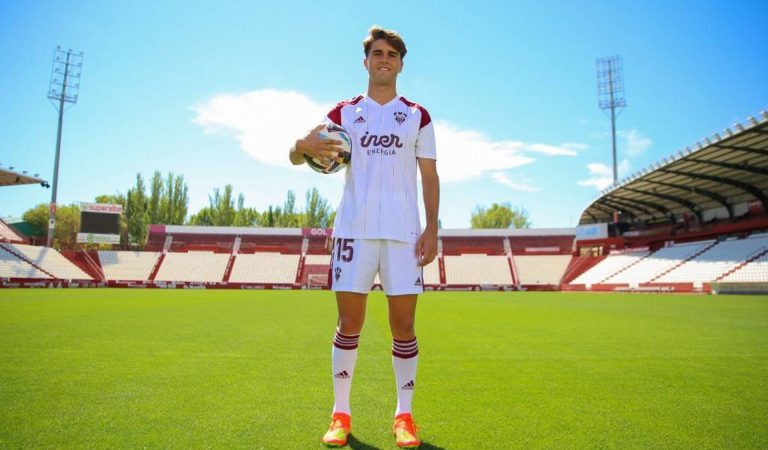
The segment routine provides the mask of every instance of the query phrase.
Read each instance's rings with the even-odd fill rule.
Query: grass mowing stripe
[[[417,317],[420,363],[414,406],[428,448],[582,448],[586,447],[767,448],[768,439],[768,297],[638,295],[565,293],[448,293],[429,293],[421,298]],[[0,447],[304,448],[321,448],[319,439],[328,423],[332,400],[329,353],[336,318],[332,293],[316,291],[70,290],[4,290],[0,292]],[[353,428],[357,447],[394,448],[389,428],[396,401],[385,298],[377,292],[370,297],[352,394]]]

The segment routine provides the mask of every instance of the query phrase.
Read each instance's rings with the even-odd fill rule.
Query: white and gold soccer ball
[[[304,157],[310,167],[315,171],[324,174],[331,174],[339,171],[347,165],[351,159],[352,142],[349,133],[342,127],[332,123],[327,125],[317,133],[322,138],[337,140],[341,142],[339,156],[342,160],[341,162],[334,160],[328,160],[320,158],[312,158],[305,154]]]

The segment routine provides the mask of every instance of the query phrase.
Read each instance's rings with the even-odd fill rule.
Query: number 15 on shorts
[[[354,254],[354,250],[352,244],[354,243],[354,239],[345,239],[337,238],[334,243],[333,260],[339,262],[339,261],[348,262],[352,261]]]

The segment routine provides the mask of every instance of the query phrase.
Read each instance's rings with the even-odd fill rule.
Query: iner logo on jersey
[[[363,148],[367,148],[372,145],[376,147],[386,148],[384,149],[390,148],[394,145],[395,148],[401,148],[404,146],[400,141],[400,137],[393,133],[389,135],[385,135],[381,136],[377,135],[370,135],[367,131],[364,136],[361,137],[360,144]]]

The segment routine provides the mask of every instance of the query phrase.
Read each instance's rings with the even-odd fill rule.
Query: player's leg
[[[377,262],[372,263],[371,259],[378,260],[377,252],[371,253],[370,246],[363,241],[356,242],[350,239],[336,239],[334,245],[334,252],[332,256],[331,275],[332,288],[336,293],[336,299],[338,315],[336,331],[332,348],[332,368],[334,395],[334,406],[331,427],[322,439],[325,443],[332,446],[345,446],[351,425],[350,391],[356,363],[358,342],[364,322],[367,296],[378,266]]]
[[[417,300],[417,294],[389,296],[388,300],[390,328],[393,336],[392,349],[393,366],[395,373],[398,391],[398,402],[395,415],[412,412],[412,399],[415,386],[418,357],[418,345],[415,333],[415,316]]]
[[[352,380],[356,364],[358,343],[365,317],[367,294],[352,292],[343,292],[337,291],[336,296],[338,315],[337,326],[332,349],[332,365],[334,393],[334,413],[344,413],[349,415],[351,411],[349,402]]]
[[[381,276],[388,299],[389,324],[393,338],[392,349],[392,356],[398,399],[393,430],[397,439],[397,445],[406,448],[418,447],[420,442],[416,435],[412,417],[412,401],[415,388],[418,359],[418,346],[415,330],[415,319],[418,294],[423,292],[423,275],[415,255],[413,245],[399,242],[386,241],[385,245],[387,250],[383,252]]]

